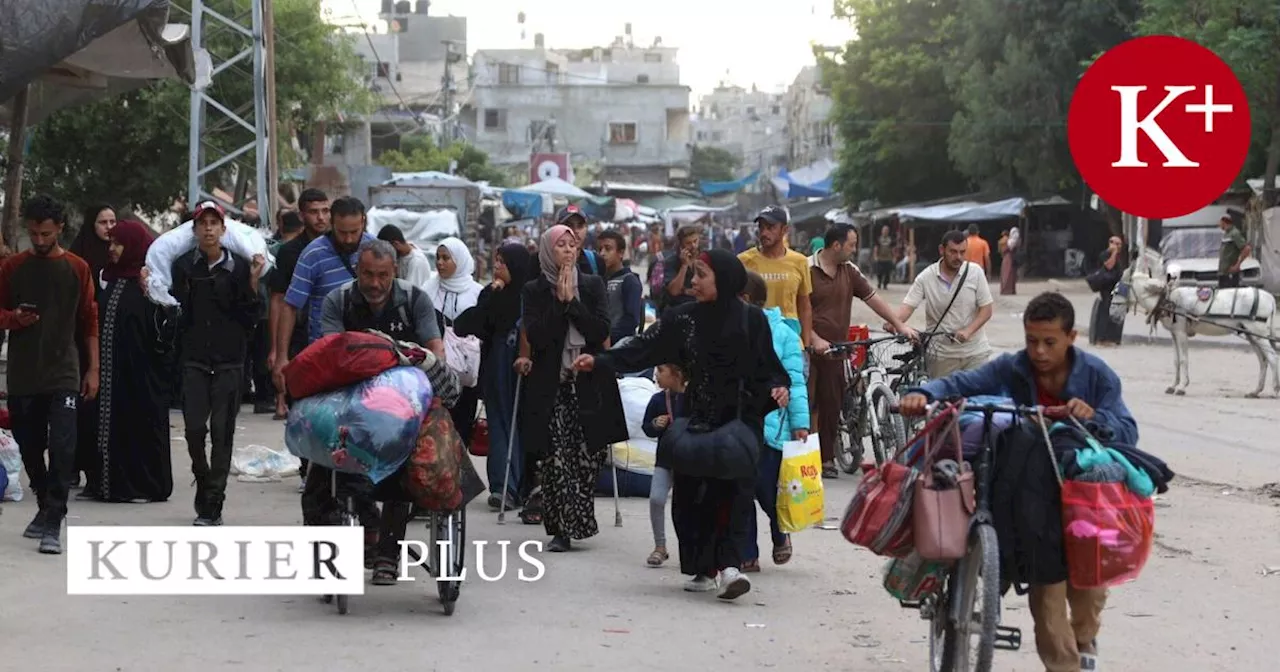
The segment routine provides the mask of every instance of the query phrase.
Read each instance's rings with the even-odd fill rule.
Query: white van
[[[1216,287],[1218,280],[1218,261],[1223,235],[1218,223],[1223,215],[1228,215],[1230,209],[1239,213],[1239,206],[1212,205],[1180,217],[1163,220],[1160,252],[1167,266],[1176,262],[1182,269],[1178,281],[1179,285]],[[1251,255],[1241,267],[1241,286],[1262,286],[1261,266],[1255,255]],[[1238,223],[1240,218],[1238,213],[1235,218]]]

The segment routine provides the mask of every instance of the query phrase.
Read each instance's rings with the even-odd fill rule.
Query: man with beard
[[[739,259],[748,270],[758,273],[765,279],[768,287],[768,299],[765,308],[780,307],[785,323],[793,328],[806,346],[813,345],[812,314],[810,299],[812,285],[808,257],[788,247],[789,225],[789,213],[782,206],[769,206],[760,211],[755,221],[758,228],[759,245],[739,255]]]
[[[281,354],[290,352],[289,338],[301,313],[307,321],[306,345],[323,336],[322,323],[323,302],[330,293],[357,278],[356,266],[360,244],[375,239],[365,232],[366,222],[364,205],[357,198],[345,197],[334,201],[331,206],[331,231],[310,241],[298,259],[293,276],[286,293],[277,334],[275,379],[278,389],[286,389],[283,371],[290,358]],[[357,480],[339,477],[339,486],[349,486],[350,494],[355,498],[359,515],[368,532],[369,544],[375,539],[378,511],[365,486]],[[302,496],[304,524],[321,524],[324,504],[329,496],[330,479],[325,476],[309,487],[305,479]],[[315,470],[315,465],[308,465],[309,470]]]
[[[60,531],[67,512],[68,493],[76,472],[75,456],[78,399],[92,400],[97,395],[99,383],[98,316],[90,268],[83,259],[64,250],[58,242],[66,221],[63,209],[49,197],[31,198],[22,212],[33,249],[7,257],[0,266],[0,328],[10,331],[7,383],[12,426],[39,510],[22,536],[40,540],[39,551],[46,554],[61,554]],[[81,377],[80,347],[87,353],[88,368]]]
[[[936,342],[930,343],[926,363],[929,379],[940,378],[956,371],[976,369],[990,360],[993,352],[985,334],[984,326],[993,315],[994,301],[984,272],[981,265],[966,261],[967,241],[965,233],[952,230],[944,235],[939,250],[941,259],[918,274],[898,310],[898,319],[904,324],[921,304],[925,305],[927,330],[948,332],[950,336],[939,336]],[[894,331],[893,325],[885,324],[886,331]]]
[[[271,339],[268,363],[273,372],[281,356],[286,360],[290,359],[308,344],[307,312],[297,313],[292,327],[289,331],[281,333],[282,315],[287,307],[285,298],[297,267],[298,261],[303,252],[312,241],[328,233],[330,229],[330,201],[325,193],[317,189],[305,189],[299,197],[298,207],[303,223],[303,229],[301,233],[282,245],[276,255],[276,264],[271,273],[269,289],[271,293],[269,318]],[[277,389],[284,390],[278,384]]]
[[[323,335],[370,329],[376,329],[400,341],[416,343],[429,350],[442,363],[445,352],[434,306],[427,292],[403,279],[397,279],[397,252],[389,242],[382,240],[362,242],[358,255],[356,280],[345,284],[324,297],[320,323]],[[396,497],[384,504],[377,532],[377,548],[372,581],[376,585],[395,585],[399,553],[399,540],[404,539],[411,506]],[[313,464],[307,490],[303,495],[305,508],[313,508],[321,521],[332,522],[339,510],[329,491],[332,470]],[[433,393],[442,396],[442,403],[449,404],[443,395],[446,385],[438,376],[452,376],[446,366],[437,366],[431,378]],[[359,488],[372,492],[374,488],[365,476],[339,473],[339,484],[361,482]]]

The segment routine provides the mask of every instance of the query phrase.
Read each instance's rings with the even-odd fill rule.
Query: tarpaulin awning
[[[738,180],[724,182],[720,181],[699,180],[699,188],[702,194],[707,196],[737,192],[754,183],[759,179],[759,171],[757,170],[749,175]]]
[[[545,212],[550,209],[549,204],[544,203],[544,200],[550,200],[548,196],[541,194],[524,192],[513,190],[505,190],[502,195],[503,206],[517,219],[535,219],[539,217]]]
[[[1026,199],[1016,197],[993,202],[983,203],[967,201],[924,207],[913,208],[909,207],[897,209],[897,215],[902,219],[923,220],[939,222],[959,223],[996,220],[1020,217],[1027,204]]]
[[[169,0],[44,0],[0,2],[0,102],[8,103],[23,87],[28,85],[28,124],[37,123],[58,109],[138,89],[153,80],[176,77],[192,84],[198,75],[186,25],[168,23]]]
[[[554,178],[540,181],[516,190],[528,193],[539,193],[566,198],[585,198],[593,195],[563,179]]]
[[[834,162],[828,159],[823,159],[793,171],[781,170],[772,182],[779,193],[789,199],[818,197],[823,198],[831,195],[833,188],[833,177],[836,166]]]

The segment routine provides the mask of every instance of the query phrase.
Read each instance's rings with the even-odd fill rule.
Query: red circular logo
[[[1246,92],[1228,65],[1208,49],[1188,40],[1167,35],[1133,39],[1108,50],[1084,73],[1072,97],[1068,117],[1068,142],[1075,164],[1085,182],[1108,204],[1138,217],[1167,219],[1187,214],[1213,203],[1238,178],[1250,146],[1251,123]]]

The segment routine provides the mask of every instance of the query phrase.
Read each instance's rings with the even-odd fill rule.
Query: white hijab
[[[446,319],[451,321],[464,311],[476,305],[482,286],[474,280],[475,264],[473,257],[463,241],[455,237],[449,237],[439,242],[439,247],[444,247],[455,262],[456,269],[453,275],[443,279],[438,271],[427,282],[425,288],[435,307]]]

